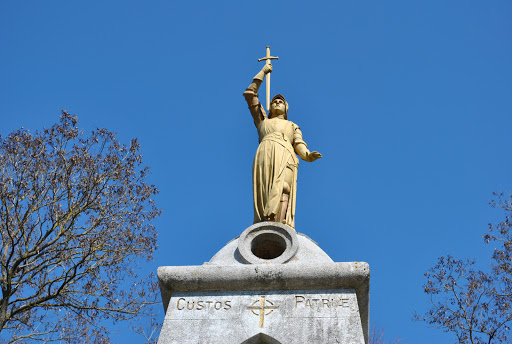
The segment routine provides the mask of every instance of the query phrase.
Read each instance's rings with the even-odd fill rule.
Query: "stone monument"
[[[270,100],[270,75],[272,69],[270,50],[267,46],[266,64],[246,90],[244,95],[258,132],[260,142],[253,165],[254,224],[243,231],[240,236],[227,243],[210,261],[201,266],[182,266],[160,267],[157,272],[166,315],[158,344],[206,343],[242,344],[273,343],[292,344],[319,343],[368,344],[369,310],[369,265],[363,262],[346,262],[336,263],[310,238],[295,231],[295,205],[297,185],[298,154],[305,161],[314,161],[323,156],[319,153],[309,151],[298,126],[287,119],[289,106],[284,97],[278,94]],[[268,117],[258,98],[257,91],[265,76]]]

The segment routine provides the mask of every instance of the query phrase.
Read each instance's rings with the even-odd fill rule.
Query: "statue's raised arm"
[[[269,73],[271,73],[273,68],[272,64],[265,64],[259,73],[254,77],[252,82],[243,94],[246,100],[249,107],[250,112],[253,117],[255,125],[258,126],[259,122],[260,122],[268,117],[263,107],[258,98],[258,91],[260,86],[263,81],[264,77]]]
[[[253,163],[253,188],[254,210],[254,223],[266,221],[280,222],[295,228],[295,211],[297,180],[297,175],[299,160],[296,154],[306,161],[312,162],[322,157],[321,153],[309,151],[304,141],[299,126],[287,119],[289,106],[284,96],[279,94],[273,97],[271,102],[268,117],[258,98],[258,90],[264,78],[274,68],[268,62],[255,77],[250,85],[243,94],[247,102],[257,130],[260,142]]]

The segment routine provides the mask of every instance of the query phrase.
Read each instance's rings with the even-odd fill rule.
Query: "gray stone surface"
[[[297,250],[290,249],[294,254],[290,257],[286,257],[286,261],[279,259],[265,260],[254,257],[252,261],[259,261],[258,264],[274,264],[278,263],[295,264],[314,264],[333,263],[333,261],[318,245],[318,244],[305,235],[300,233],[295,234]],[[253,228],[265,228],[265,226],[274,226],[278,228],[286,227],[295,233],[291,228],[283,224],[264,222],[250,226],[244,231],[241,236],[234,239],[228,243],[218,252],[214,256],[207,264],[220,265],[233,265],[250,264],[247,260],[241,257],[239,249],[240,246],[250,246],[250,242],[251,237],[246,235],[244,241],[245,245],[240,243],[243,234],[248,232],[253,233]]]
[[[159,344],[184,343],[293,343],[345,343],[364,344],[356,294],[353,290],[303,290],[268,292],[264,293],[250,292],[229,293],[225,292],[195,293],[176,293],[172,296],[166,315],[165,324]]]
[[[240,236],[237,241],[237,248],[239,256],[243,262],[251,264],[279,264],[286,263],[296,256],[299,245],[298,239],[295,230],[285,224],[277,223],[262,222],[253,225],[246,229]]]
[[[279,343],[323,343],[368,344],[369,326],[369,283],[370,273],[368,264],[363,262],[334,263],[330,258],[314,241],[283,224],[264,222],[249,226],[240,237],[231,241],[208,262],[201,266],[159,267],[158,274],[161,293],[166,316],[158,344],[181,343],[240,343],[244,344]]]
[[[204,293],[221,291],[233,295],[245,292],[265,292],[312,290],[354,290],[356,296],[364,336],[367,344],[369,319],[369,267],[367,263],[361,262],[353,262],[349,263],[309,264],[273,264],[222,266],[212,265],[172,267],[159,267],[158,275],[164,308],[167,312],[171,297],[178,293],[189,292],[195,292]],[[160,341],[168,332],[172,326],[166,319]]]

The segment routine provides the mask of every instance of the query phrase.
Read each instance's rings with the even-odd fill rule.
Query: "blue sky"
[[[165,212],[156,222],[160,248],[150,269],[166,265],[201,265],[252,223],[251,165],[259,141],[242,93],[262,66],[257,60],[265,55],[265,46],[270,45],[272,54],[278,56],[272,76],[272,94],[283,93],[290,104],[289,118],[300,126],[310,149],[320,151],[325,157],[313,163],[302,162],[299,166],[296,229],[314,239],[334,261],[367,261],[371,268],[371,322],[385,329],[388,338],[399,336],[406,343],[453,343],[454,337],[411,320],[414,309],[420,312],[427,306],[423,274],[442,254],[478,258],[485,268],[493,247],[484,245],[481,237],[490,222],[498,220],[502,213],[487,206],[493,191],[511,191],[510,145],[512,74],[511,28],[512,3],[505,1],[281,1],[269,2],[187,1],[102,1],[74,2],[4,1],[0,5],[0,133],[4,135],[22,126],[32,131],[57,123],[61,108],[77,115],[85,132],[101,126],[117,132],[122,143],[139,137],[145,162],[153,170],[149,180],[160,188],[157,204]]]

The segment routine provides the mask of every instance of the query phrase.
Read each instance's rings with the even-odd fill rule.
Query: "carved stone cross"
[[[279,308],[279,306],[274,306],[274,305],[271,301],[267,300],[265,296],[261,296],[259,300],[255,301],[252,305],[247,307],[247,309],[251,310],[253,314],[258,315],[254,310],[258,310],[260,319],[259,320],[259,327],[263,329],[264,319],[265,315],[269,315],[274,310]],[[270,307],[266,305],[267,302],[270,303]],[[255,306],[259,301],[260,305],[259,306]],[[265,314],[266,310],[270,310],[271,311]]]

